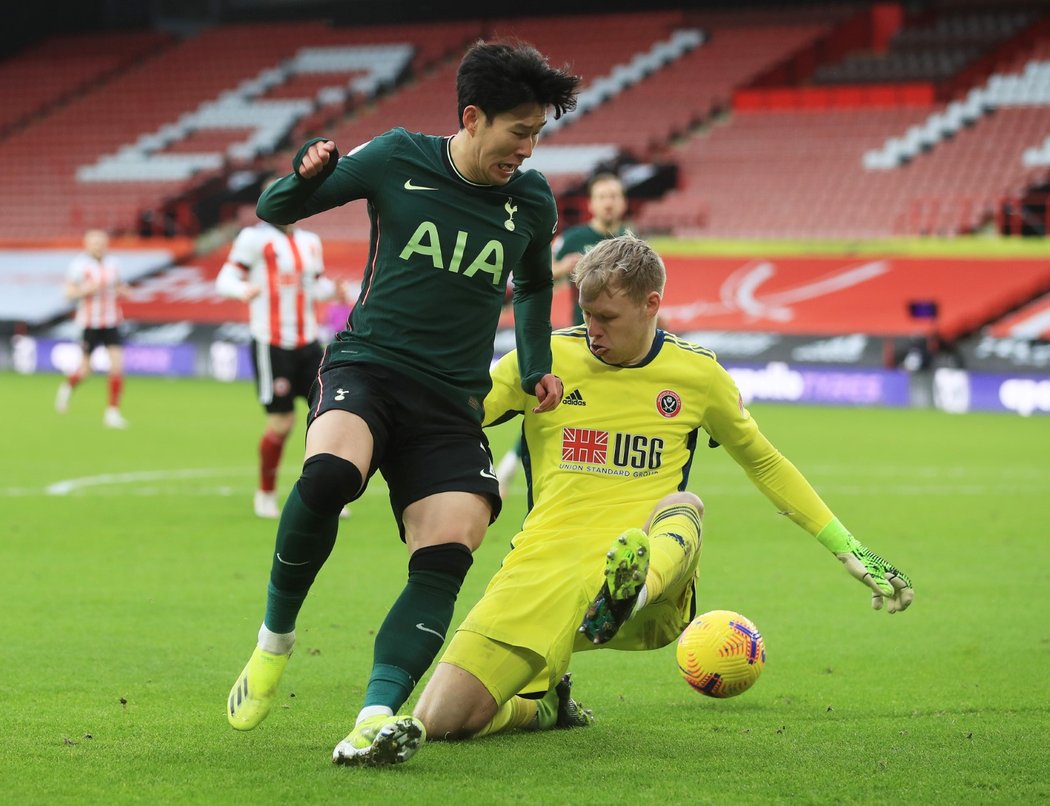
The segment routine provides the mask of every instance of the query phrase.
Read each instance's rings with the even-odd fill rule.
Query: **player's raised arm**
[[[334,160],[338,159],[338,152],[333,141],[329,140],[316,140],[306,146],[296,171],[302,179],[311,179],[319,176],[329,170],[329,164],[334,170]]]
[[[257,204],[257,215],[263,220],[276,225],[289,225],[307,216],[341,203],[333,200],[331,204],[314,199],[320,187],[334,173],[340,155],[333,141],[319,138],[305,143],[293,159],[293,171],[274,182],[262,193]]]

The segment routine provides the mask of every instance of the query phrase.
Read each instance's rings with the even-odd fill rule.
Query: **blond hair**
[[[581,299],[593,300],[604,291],[620,291],[634,301],[643,302],[653,290],[662,295],[666,280],[666,271],[662,259],[646,242],[632,235],[628,234],[601,241],[586,253],[576,265],[572,273],[572,278],[579,290]]]

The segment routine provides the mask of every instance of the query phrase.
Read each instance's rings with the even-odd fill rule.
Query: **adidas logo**
[[[568,395],[561,402],[566,405],[583,406],[587,405],[583,398],[582,394],[580,392],[578,388]]]

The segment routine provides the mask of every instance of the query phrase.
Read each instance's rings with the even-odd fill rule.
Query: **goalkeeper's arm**
[[[815,537],[841,561],[849,573],[872,590],[872,607],[878,611],[885,604],[890,613],[906,610],[914,596],[910,577],[859,542],[834,515],[805,478],[761,433],[756,431],[752,440],[744,446],[724,446],[734,460],[741,466],[758,489],[777,506],[780,511]]]

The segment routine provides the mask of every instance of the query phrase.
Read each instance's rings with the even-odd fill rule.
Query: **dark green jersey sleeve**
[[[550,373],[552,361],[550,343],[551,330],[550,315],[553,293],[552,263],[550,242],[557,224],[557,210],[551,195],[551,237],[546,239],[541,238],[534,240],[523,255],[521,263],[515,272],[513,302],[515,330],[521,385],[526,394],[534,394],[536,385],[543,376]]]
[[[392,139],[388,134],[374,139],[354,149],[341,159],[336,152],[322,175],[304,180],[298,173],[298,167],[307,149],[316,142],[323,142],[323,138],[317,138],[304,144],[293,160],[293,171],[275,182],[261,196],[257,205],[257,216],[270,223],[286,225],[357,199],[365,198],[386,166],[392,146]],[[347,159],[366,146],[370,146],[368,160]]]

